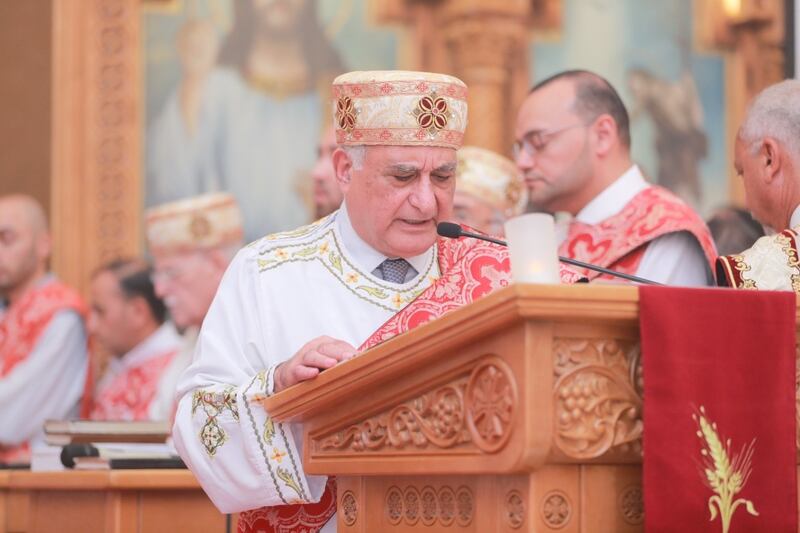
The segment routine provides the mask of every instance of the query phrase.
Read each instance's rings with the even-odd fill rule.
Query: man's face
[[[453,208],[454,221],[464,224],[489,234],[502,237],[504,234],[504,218],[498,209],[494,208],[488,203],[467,192],[456,190],[454,197]]]
[[[350,168],[348,172],[341,172],[341,167],[337,167],[338,179],[342,186],[352,223],[360,237],[375,249],[388,257],[412,257],[424,253],[437,239],[437,222],[450,220],[452,213],[452,204],[455,185],[456,151],[450,148],[433,147],[385,146],[371,146],[366,148],[362,170]]]
[[[756,143],[745,141],[737,134],[734,150],[734,164],[737,174],[742,178],[745,191],[745,201],[746,207],[756,220],[777,230],[782,229],[780,223],[776,223],[771,209],[772,201],[771,192],[764,174],[765,169],[761,162],[761,156],[758,152]]]
[[[5,294],[29,281],[46,260],[48,251],[45,232],[37,230],[30,222],[29,218],[17,204],[7,202],[0,205],[0,294]]]
[[[181,329],[188,327],[199,327],[207,313],[217,289],[223,270],[212,256],[213,252],[194,252],[159,254],[154,256],[154,285],[157,296],[163,299],[176,326]]]
[[[320,218],[329,214],[339,208],[342,202],[343,195],[337,182],[332,160],[332,155],[337,147],[334,128],[331,127],[325,132],[320,141],[317,160],[312,170],[313,190],[313,199],[316,218]]]
[[[567,80],[558,80],[527,96],[518,114],[515,134],[517,142],[516,163],[523,174],[529,193],[529,202],[537,210],[552,212],[571,209],[572,197],[592,179],[592,169],[587,130],[583,120],[572,110],[575,97],[573,83]]]
[[[137,312],[132,299],[126,298],[119,286],[116,276],[110,272],[104,270],[92,280],[90,289],[92,302],[91,311],[87,325],[90,334],[112,354],[120,357],[135,347],[137,340],[137,332],[136,327],[141,323],[141,317],[136,316]]]

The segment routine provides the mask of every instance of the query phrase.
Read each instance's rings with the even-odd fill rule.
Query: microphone
[[[468,237],[486,241],[502,246],[507,247],[507,243],[505,241],[491,237],[463,230],[459,224],[450,222],[440,222],[437,226],[437,234],[443,237],[456,239],[462,237]],[[651,285],[663,285],[657,282],[636,276],[627,274],[562,256],[558,256],[559,261],[576,267],[583,268],[611,276],[642,284]]]

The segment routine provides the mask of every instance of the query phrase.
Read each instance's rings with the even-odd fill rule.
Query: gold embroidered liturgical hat
[[[506,217],[511,217],[521,215],[527,206],[528,198],[527,190],[522,176],[515,163],[503,156],[487,149],[471,146],[465,146],[458,151],[457,157],[458,161],[457,172],[456,190],[470,194],[490,204],[503,212]]]
[[[152,253],[169,253],[211,248],[242,243],[243,236],[242,217],[238,204],[232,195],[225,193],[210,193],[158,206],[147,211],[146,216],[146,231],[148,244]]]
[[[339,76],[334,80],[332,88],[334,121],[337,143],[341,145],[388,145],[437,146],[457,149],[461,146],[467,122],[467,87],[460,79],[444,74],[404,71],[356,71]]]

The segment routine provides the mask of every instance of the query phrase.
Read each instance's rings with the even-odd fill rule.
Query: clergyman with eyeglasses
[[[630,152],[631,143],[628,112],[615,89],[601,76],[588,71],[575,70],[559,73],[535,85],[521,106],[516,123],[515,159],[528,187],[530,211],[554,213],[562,240],[559,251],[560,255],[603,266],[670,285],[702,286],[713,284],[712,265],[716,255],[711,235],[702,219],[683,201],[665,189],[648,183],[637,165],[632,162]],[[585,271],[587,277],[594,279],[598,274]]]

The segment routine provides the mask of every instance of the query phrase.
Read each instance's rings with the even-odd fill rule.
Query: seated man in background
[[[786,80],[765,89],[755,97],[748,110],[736,137],[735,148],[735,169],[743,179],[747,207],[758,221],[780,233],[761,238],[750,248],[736,255],[721,256],[717,261],[718,284],[735,288],[793,291],[800,293],[800,262],[798,258],[798,234],[800,223],[800,80]]]
[[[175,404],[174,397],[177,380],[188,362],[178,357],[182,344],[181,339],[171,322],[166,322],[166,309],[164,303],[157,297],[152,283],[150,266],[142,260],[118,260],[105,265],[95,272],[91,285],[92,304],[88,327],[90,333],[112,356],[105,373],[97,385],[90,418],[96,420],[172,420]]]
[[[157,206],[146,213],[146,233],[149,249],[154,261],[153,279],[156,295],[164,301],[174,325],[184,334],[184,347],[179,357],[184,366],[191,362],[199,329],[207,313],[223,275],[231,260],[243,243],[243,232],[241,212],[234,197],[226,193],[211,193]]]
[[[343,200],[343,194],[337,182],[333,166],[332,155],[337,148],[334,127],[330,126],[325,131],[322,136],[318,147],[317,160],[311,172],[313,187],[312,196],[316,220],[338,210]]]
[[[603,78],[592,72],[577,70],[559,73],[537,84],[523,102],[517,118],[515,152],[517,165],[523,173],[528,189],[530,207],[534,210],[557,214],[557,219],[569,226],[556,231],[565,236],[559,251],[561,255],[670,285],[697,286],[713,284],[712,267],[716,254],[711,236],[703,220],[685,203],[666,189],[648,184],[630,156],[631,143],[628,112],[615,89]],[[591,280],[598,273],[584,272]]]
[[[504,224],[507,219],[522,214],[527,206],[528,197],[526,188],[520,172],[512,161],[492,151],[477,147],[465,146],[458,151],[458,164],[456,174],[456,187],[453,203],[453,220],[492,235],[504,237]]]
[[[42,208],[34,198],[22,195],[0,196],[0,407],[0,463],[29,462],[30,446],[40,440],[44,420],[77,417],[79,400],[84,389],[87,366],[87,345],[84,324],[85,307],[78,294],[58,281],[48,270],[48,262],[51,252],[51,242],[46,217]]]

